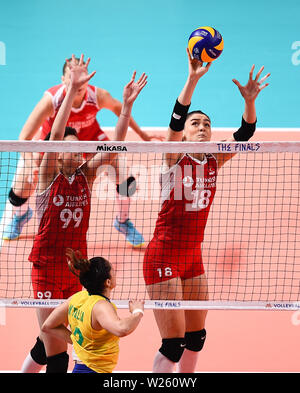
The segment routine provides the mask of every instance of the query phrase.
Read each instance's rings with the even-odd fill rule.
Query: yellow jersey
[[[71,337],[76,355],[86,366],[99,373],[111,373],[116,365],[118,360],[119,352],[119,338],[111,333],[104,329],[98,330],[93,329],[91,325],[92,317],[92,311],[95,304],[100,300],[108,300],[104,297],[99,295],[89,295],[87,291],[80,291],[71,297],[69,302],[68,317],[69,324],[72,332]],[[114,304],[112,304],[114,308],[116,308]]]

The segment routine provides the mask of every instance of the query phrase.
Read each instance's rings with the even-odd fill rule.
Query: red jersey
[[[207,154],[202,162],[194,158],[186,153],[177,163],[162,174],[160,179],[161,189],[162,206],[159,213],[154,234],[154,238],[164,242],[166,241],[174,243],[175,247],[183,247],[187,244],[190,247],[195,247],[203,241],[205,228],[208,216],[214,197],[216,190],[217,168],[217,163],[216,159],[213,155]]]
[[[205,274],[202,258],[201,246],[204,236],[204,232],[210,208],[212,204],[216,189],[217,167],[217,162],[214,156],[207,154],[202,162],[186,154],[175,165],[163,172],[160,179],[161,189],[162,206],[159,213],[153,238],[148,245],[144,255],[143,272],[146,285],[150,285],[175,278],[187,279]]]
[[[71,248],[74,250],[80,250],[83,256],[87,257],[87,241],[86,236],[89,224],[91,197],[90,190],[85,176],[80,169],[77,169],[70,179],[59,173],[48,188],[41,194],[36,196],[37,215],[39,223],[39,227],[37,235],[35,236],[32,250],[28,259],[36,265],[43,265],[47,263],[66,263],[66,258],[65,254],[66,248]]]
[[[108,140],[106,134],[102,131],[96,118],[96,116],[100,109],[97,103],[97,88],[94,86],[88,85],[86,95],[80,108],[72,108],[70,116],[66,125],[77,130],[79,140],[85,141],[92,140]],[[43,140],[51,130],[56,116],[66,94],[65,85],[61,84],[48,89],[45,93],[51,96],[52,101],[55,113],[44,122],[41,128],[39,138]]]

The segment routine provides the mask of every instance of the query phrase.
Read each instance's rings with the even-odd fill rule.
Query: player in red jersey
[[[179,300],[208,300],[208,286],[201,254],[201,245],[208,216],[215,195],[218,170],[234,155],[228,153],[215,155],[202,153],[190,154],[173,153],[165,154],[161,177],[161,191],[162,205],[159,213],[153,238],[147,248],[144,258],[144,277],[150,299]],[[206,335],[205,324],[207,310],[163,310],[155,309],[154,314],[162,339],[162,344],[154,360],[153,372],[172,372],[178,362],[178,372],[194,372],[199,352],[203,347]],[[176,102],[168,131],[167,141],[186,141],[198,143],[211,141],[211,122],[209,117],[201,111],[188,112],[194,90],[199,80],[209,70],[211,63],[204,66],[202,62],[192,58],[188,50],[189,74],[185,85]],[[245,108],[240,129],[234,133],[232,141],[246,141],[253,135],[256,127],[256,119],[255,100],[261,90],[268,85],[264,83],[269,74],[259,80],[263,67],[259,71],[253,80],[253,65],[247,85],[243,86],[237,81],[233,80],[238,87],[245,101]]]
[[[74,247],[80,251],[83,256],[87,256],[87,247],[86,234],[88,229],[90,212],[90,191],[99,169],[115,158],[117,154],[107,153],[99,153],[93,156],[90,160],[83,162],[80,153],[61,153],[45,152],[39,170],[36,205],[39,222],[39,227],[29,259],[32,263],[32,281],[35,297],[40,298],[67,298],[82,288],[68,268],[66,253],[67,247]],[[74,56],[69,63],[71,78],[66,94],[51,129],[50,140],[59,140],[78,141],[76,130],[66,126],[72,106],[73,101],[78,89],[94,76],[95,72],[88,75],[87,68],[90,59],[84,65],[82,56],[77,65]],[[39,370],[43,364],[47,364],[46,372],[67,372],[68,360],[66,344],[55,338],[43,333],[24,362],[22,372],[31,372]],[[124,140],[129,125],[132,106],[136,98],[147,82],[144,73],[136,83],[134,73],[131,80],[124,88],[122,108],[115,131],[114,140]],[[53,309],[40,308],[36,311],[40,327]]]
[[[97,113],[103,109],[107,109],[120,116],[122,104],[110,95],[108,91],[85,83],[75,95],[67,125],[77,130],[79,140],[88,141],[88,140],[101,141],[109,140],[108,136],[101,129],[96,117]],[[7,240],[14,240],[19,237],[25,224],[30,220],[33,214],[28,202],[29,197],[33,194],[37,181],[39,158],[33,161],[28,153],[26,160],[20,160],[15,179],[9,193],[9,200],[13,208],[13,216],[4,229],[3,238]],[[66,94],[66,89],[70,83],[70,71],[66,61],[63,68],[62,83],[47,90],[41,100],[36,106],[26,122],[19,136],[19,140],[43,139],[50,132],[56,116]],[[135,178],[125,173],[126,169],[119,164],[119,160],[115,159],[111,164],[115,167],[115,175],[113,179],[117,184],[116,200],[118,208],[117,215],[113,226],[121,233],[125,235],[127,241],[134,247],[140,247],[144,242],[144,238],[129,219],[130,197],[135,189]],[[159,137],[143,132],[131,116],[130,126],[143,140],[148,141]]]

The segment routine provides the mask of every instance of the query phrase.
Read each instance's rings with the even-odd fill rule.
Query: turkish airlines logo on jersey
[[[58,207],[62,205],[63,205],[64,201],[64,199],[62,195],[58,195],[54,196],[53,200],[53,204]]]
[[[192,186],[194,182],[193,178],[190,176],[185,176],[182,181],[182,182],[185,188],[186,187],[192,187]]]

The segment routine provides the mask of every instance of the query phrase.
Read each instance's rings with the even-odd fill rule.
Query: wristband
[[[141,309],[137,308],[132,311],[132,315],[138,313],[142,313],[140,314],[144,315],[144,311]]]
[[[255,123],[247,123],[242,117],[242,121],[241,126],[233,135],[235,140],[238,141],[248,141],[254,134],[256,127],[256,120]]]
[[[183,105],[178,102],[178,100],[176,100],[171,119],[169,126],[172,130],[178,132],[183,131],[187,115],[190,105]]]

